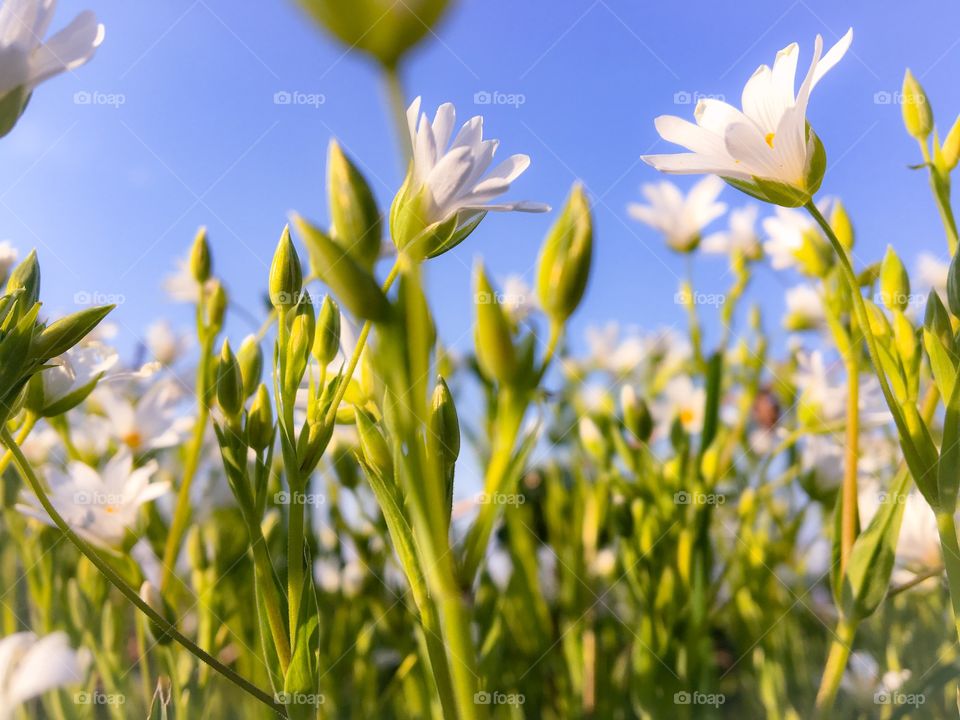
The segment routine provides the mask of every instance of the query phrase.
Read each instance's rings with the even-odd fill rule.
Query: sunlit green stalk
[[[841,619],[838,624],[836,634],[831,644],[827,662],[824,670],[822,682],[816,698],[816,710],[818,718],[828,718],[832,707],[849,658],[857,627],[857,623],[849,619]]]

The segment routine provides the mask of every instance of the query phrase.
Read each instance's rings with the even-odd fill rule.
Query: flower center
[[[775,132],[770,132],[765,135],[765,141],[772,150],[774,147]]]
[[[688,408],[682,408],[679,414],[679,418],[682,425],[688,425],[692,422],[694,418],[694,414],[692,409]]]
[[[140,433],[135,430],[131,430],[131,431],[122,436],[121,440],[132,449],[136,450],[141,446],[143,439]]]

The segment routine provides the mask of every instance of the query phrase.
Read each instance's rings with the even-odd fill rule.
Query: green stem
[[[163,554],[163,573],[161,583],[161,592],[166,595],[175,576],[175,567],[190,517],[190,495],[192,484],[198,468],[209,414],[210,396],[208,384],[212,359],[212,349],[215,338],[213,333],[206,333],[201,349],[201,355],[197,375],[198,412],[184,466],[181,482],[176,501],[174,513]]]
[[[827,662],[816,699],[816,717],[821,718],[829,717],[838,689],[844,673],[856,632],[857,626],[856,622],[843,617],[838,623],[836,635],[831,645]]]
[[[858,461],[859,439],[859,372],[857,356],[860,351],[858,343],[852,342],[846,364],[848,388],[845,454],[844,472],[842,488],[840,562],[840,577],[844,574],[847,562],[856,539],[858,515]]]
[[[956,521],[952,513],[937,513],[937,522],[943,558],[947,576],[949,591],[957,634],[960,638],[960,546],[958,542]]]
[[[288,717],[285,708],[274,701],[271,695],[257,687],[192,642],[142,599],[136,589],[132,588],[99,554],[91,545],[77,535],[66,522],[50,501],[42,484],[8,430],[4,426],[0,430],[0,439],[13,455],[13,460],[19,472],[53,522],[80,553],[87,557],[108,580],[115,587],[153,623],[197,658],[211,667],[235,685],[268,706],[283,717]]]
[[[28,412],[20,429],[16,437],[16,442],[19,447],[26,439],[35,426],[39,419],[35,413]],[[0,476],[4,473],[13,458],[13,453],[7,450],[0,459]]]
[[[390,111],[394,121],[398,144],[404,166],[408,163],[412,155],[406,115],[407,103],[398,69],[395,65],[391,66],[384,65],[383,74],[387,92]]]
[[[929,181],[946,234],[949,253],[951,257],[956,253],[958,245],[958,231],[950,200],[950,188],[949,177],[943,178],[931,160],[929,150],[925,141],[921,141],[920,145],[925,162],[929,170]]]

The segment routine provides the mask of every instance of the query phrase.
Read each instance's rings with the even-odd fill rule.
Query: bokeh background
[[[40,250],[49,313],[73,311],[77,294],[120,301],[118,345],[132,354],[146,325],[164,314],[189,327],[190,309],[170,304],[160,284],[201,224],[208,226],[218,272],[239,304],[258,315],[269,261],[288,212],[293,209],[324,223],[327,217],[324,183],[326,145],[335,136],[360,164],[385,209],[403,177],[382,80],[373,64],[327,38],[292,0],[260,4],[205,0],[134,3],[117,0],[64,0],[57,17],[61,23],[88,6],[106,24],[106,40],[93,62],[42,87],[18,127],[0,146],[0,239]],[[573,325],[572,343],[582,345],[585,326],[612,320],[651,328],[683,322],[683,311],[673,300],[684,266],[655,232],[628,219],[625,208],[657,174],[639,160],[640,155],[669,147],[657,139],[651,119],[662,112],[691,116],[697,94],[721,95],[738,105],[741,86],[760,63],[771,63],[778,49],[799,40],[805,70],[817,32],[831,45],[850,25],[856,30],[852,51],[815,91],[809,118],[827,147],[830,167],[822,189],[843,198],[855,220],[860,261],[878,260],[887,242],[895,245],[910,267],[922,249],[944,257],[944,242],[924,175],[906,169],[919,158],[916,145],[904,132],[896,99],[905,66],[910,66],[930,94],[942,136],[960,111],[960,8],[952,1],[634,2],[626,0],[461,0],[436,28],[436,36],[410,58],[403,70],[407,96],[422,95],[427,108],[453,100],[461,118],[484,113],[488,135],[502,139],[501,153],[528,152],[534,162],[510,195],[560,206],[573,180],[583,179],[595,199],[598,234],[593,282]],[[430,265],[429,281],[444,338],[456,347],[469,348],[472,307],[469,278],[473,256],[482,253],[499,279],[517,273],[531,281],[536,254],[552,216],[490,216],[466,244]],[[763,301],[768,328],[778,328],[785,279],[763,269],[751,291]],[[722,291],[729,283],[725,258],[699,260],[694,270],[699,290]],[[277,104],[277,92],[313,96],[303,104]],[[230,332],[247,333],[252,321],[236,314]],[[723,198],[733,206],[748,200],[729,188]],[[504,102],[482,102],[496,92]]]

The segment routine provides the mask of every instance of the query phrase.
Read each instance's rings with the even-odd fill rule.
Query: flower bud
[[[289,226],[285,226],[283,230],[271,264],[269,279],[269,287],[270,301],[276,309],[289,308],[297,305],[302,287],[303,278],[301,264],[290,235]]]
[[[198,284],[202,285],[211,277],[211,268],[212,264],[210,251],[207,238],[207,231],[206,227],[201,227],[196,234],[189,256],[189,269],[192,276]]]
[[[321,419],[316,421],[308,422],[301,431],[297,445],[297,457],[301,474],[306,475],[314,470],[322,457],[332,436],[335,423],[326,423]]]
[[[366,320],[379,321],[385,320],[389,316],[390,310],[389,302],[371,272],[362,266],[339,245],[332,240],[327,235],[298,215],[294,215],[292,219],[296,229],[309,251],[313,270],[335,294],[348,310],[358,317]]]
[[[226,415],[231,418],[235,418],[242,412],[244,399],[243,382],[239,365],[237,359],[229,346],[229,342],[225,339],[223,343],[216,373],[216,386],[218,402]]]
[[[214,334],[219,333],[223,326],[228,300],[226,292],[222,284],[217,279],[211,280],[211,286],[205,298],[203,312],[204,322],[207,329]]]
[[[628,384],[623,386],[620,397],[624,426],[633,438],[642,443],[647,443],[652,435],[654,423],[646,402],[638,396],[633,385]]]
[[[34,336],[31,344],[30,353],[33,358],[40,359],[45,361],[62,354],[79,343],[88,334],[114,309],[114,305],[91,307],[55,321],[42,330],[39,334]]]
[[[602,432],[596,423],[588,415],[580,418],[578,425],[579,438],[582,446],[593,459],[602,464],[605,460],[607,455],[607,447],[605,439]]]
[[[941,150],[942,162],[947,173],[955,168],[960,158],[960,115],[958,117],[945,138]]]
[[[328,153],[328,190],[333,239],[352,255],[361,265],[370,270],[379,256],[382,230],[380,213],[369,186],[357,168],[343,152],[336,140],[331,140]]]
[[[850,218],[844,206],[841,201],[838,199],[833,202],[829,222],[832,230],[842,246],[849,251],[853,248],[854,242],[854,229]]]
[[[443,378],[439,377],[433,393],[429,421],[429,430],[440,454],[445,476],[451,474],[461,449],[460,427],[454,400],[446,383]]]
[[[905,73],[902,89],[901,107],[904,122],[907,132],[918,141],[926,141],[933,128],[933,116],[930,104],[922,88],[909,69]]]
[[[909,279],[906,269],[892,247],[888,245],[881,267],[880,276],[881,300],[889,310],[898,310],[903,311],[907,309],[910,291]]]
[[[355,406],[356,427],[362,453],[367,464],[379,473],[381,477],[388,478],[392,477],[393,469],[392,454],[385,438],[373,417],[363,409]]]
[[[959,253],[954,255],[948,270],[946,290],[948,305],[951,313],[956,317],[960,317],[960,262],[958,262]]]
[[[502,383],[510,383],[517,374],[518,366],[515,349],[512,342],[512,334],[509,322],[485,273],[482,263],[477,263],[474,273],[475,300],[477,311],[475,327],[475,350],[478,363],[484,374],[490,379]]]
[[[266,385],[260,383],[257,389],[246,418],[246,428],[247,444],[257,452],[262,452],[272,443],[275,431],[273,419],[272,404]]]
[[[164,602],[157,588],[150,581],[145,581],[141,586],[139,595],[142,600],[156,612],[171,624],[172,615],[169,609]],[[148,623],[149,628],[154,640],[160,645],[167,645],[174,639],[163,628],[151,619]]]
[[[29,308],[35,303],[39,301],[41,273],[36,250],[31,250],[27,257],[14,268],[9,277],[6,287],[6,293],[9,294],[20,288],[24,291],[24,304],[20,307]]]
[[[243,382],[244,397],[248,398],[256,391],[261,379],[263,366],[263,355],[257,337],[251,334],[244,339],[237,353],[237,359],[240,369]]]
[[[311,298],[307,291],[303,290],[301,296],[301,302],[297,305],[295,313],[290,326],[290,352],[297,360],[305,363],[309,357],[310,352],[313,345],[316,325]]]
[[[561,214],[547,236],[538,263],[537,289],[542,307],[552,320],[562,323],[573,313],[583,297],[590,271],[592,256],[592,222],[589,204],[582,186],[578,182],[573,188]]]
[[[312,351],[313,355],[321,365],[325,367],[334,360],[339,349],[341,325],[341,319],[339,307],[335,301],[329,296],[325,296],[318,315],[317,324]]]
[[[925,329],[938,338],[949,348],[954,348],[954,336],[949,316],[938,294],[934,289],[929,291],[925,312],[924,323]]]

